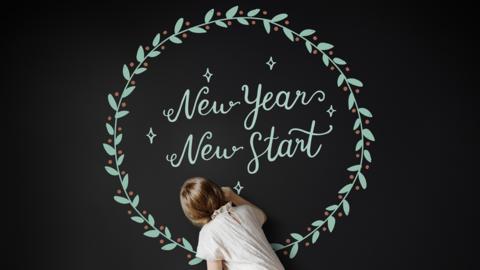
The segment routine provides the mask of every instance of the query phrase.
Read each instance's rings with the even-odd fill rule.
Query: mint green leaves
[[[209,23],[211,20],[214,14],[214,9],[210,9],[206,14],[204,18],[204,22],[207,23]]]
[[[323,42],[322,42],[318,44],[317,47],[318,49],[322,51],[326,51],[332,49],[334,46],[331,44]]]
[[[281,21],[287,18],[288,16],[287,14],[283,13],[281,14],[279,14],[275,16],[271,19],[271,21],[276,23],[277,22]]]
[[[270,32],[271,27],[269,22],[266,20],[264,20],[263,23],[264,28],[267,34],[271,33]]]
[[[247,16],[252,17],[256,16],[260,11],[260,9],[254,9],[250,11],[247,13]]]
[[[156,35],[152,41],[152,46],[155,47],[159,45],[161,36],[159,33],[157,34]]]
[[[139,62],[143,62],[145,57],[144,50],[142,46],[139,46],[138,50],[137,48],[136,60]]]
[[[130,72],[126,64],[125,66],[124,64],[122,72],[124,79],[128,81],[129,79],[130,81]]]
[[[130,202],[127,198],[119,196],[114,196],[114,200],[118,203],[123,204],[129,204]]]
[[[157,238],[160,234],[159,230],[155,229],[151,230],[149,230],[145,232],[144,233],[145,236],[148,237],[153,238]]]
[[[292,247],[289,254],[289,258],[291,259],[295,257],[298,252],[298,243],[295,243]]]
[[[293,42],[294,40],[293,32],[287,28],[283,28],[283,31],[285,35],[289,40]]]
[[[335,226],[336,222],[336,221],[333,215],[330,215],[327,219],[327,226],[329,231],[332,232]]]
[[[207,32],[204,28],[200,27],[191,27],[189,31],[193,33],[201,34],[202,33],[207,33]]]
[[[116,176],[119,175],[118,171],[109,166],[106,166],[104,167],[108,174],[112,176]]]
[[[227,19],[229,19],[233,18],[236,14],[238,10],[238,6],[235,6],[231,8],[226,12],[226,15],[225,15]]]
[[[176,23],[174,27],[174,33],[177,34],[178,34],[182,27],[183,26],[184,20],[183,18],[179,18]]]
[[[277,243],[270,243],[271,246],[274,251],[279,250],[284,248],[284,245]]]
[[[375,141],[375,138],[372,132],[368,129],[363,129],[362,131],[363,137],[371,141]]]
[[[195,258],[191,259],[188,263],[190,265],[196,265],[203,261],[201,258]]]
[[[299,35],[303,37],[307,37],[315,33],[315,30],[310,29],[306,29],[302,31],[301,31]]]

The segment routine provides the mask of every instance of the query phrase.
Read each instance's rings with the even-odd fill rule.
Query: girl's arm
[[[264,217],[263,220],[262,225],[267,220],[267,216],[266,216],[265,212],[255,205],[237,194],[229,187],[222,187],[223,192],[225,197],[227,201],[231,201],[234,204],[238,206],[238,205],[242,205],[247,204],[253,207],[259,211],[263,216]]]
[[[222,262],[221,260],[207,260],[207,269],[210,270],[221,270],[223,269]]]

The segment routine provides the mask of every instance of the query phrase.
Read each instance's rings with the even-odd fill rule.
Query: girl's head
[[[193,177],[186,180],[182,186],[180,192],[180,200],[182,208],[187,218],[196,226],[200,227],[209,222],[214,211],[226,203],[226,201],[222,190],[220,186],[210,180],[203,177]]]

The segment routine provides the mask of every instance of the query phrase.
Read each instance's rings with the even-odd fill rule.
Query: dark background
[[[473,7],[459,2],[449,6],[436,3],[368,4],[359,5],[301,2],[274,4],[266,1],[255,3],[239,2],[241,9],[264,8],[271,14],[288,12],[296,30],[312,26],[326,40],[336,44],[336,52],[351,63],[353,75],[368,83],[360,101],[374,112],[373,130],[377,138],[372,150],[374,160],[367,190],[352,197],[352,215],[338,223],[332,235],[323,234],[314,246],[301,248],[296,258],[291,260],[280,254],[287,269],[313,269],[321,267],[372,269],[473,269],[475,203],[474,184],[478,178],[474,173],[478,150],[478,118],[474,106],[479,97],[476,91],[476,48]],[[141,236],[142,228],[128,220],[125,209],[114,203],[111,197],[118,184],[104,173],[105,156],[100,143],[105,140],[104,122],[108,112],[105,96],[120,86],[120,67],[134,56],[138,44],[149,42],[156,32],[173,25],[180,15],[198,22],[209,8],[224,10],[238,3],[221,1],[199,4],[195,2],[122,4],[117,2],[90,4],[79,3],[30,5],[21,3],[4,11],[2,41],[4,64],[2,68],[3,127],[6,170],[3,174],[5,238],[11,239],[3,249],[9,260],[2,262],[10,269],[204,269],[204,264],[190,268],[185,262],[185,252],[162,252],[158,242]],[[246,180],[246,195],[271,213],[272,218],[265,226],[266,234],[281,241],[284,234],[300,229],[312,216],[309,196],[305,196],[302,190],[291,197],[296,203],[283,215],[274,207],[280,198],[266,195],[273,174],[265,181]],[[234,179],[225,178],[231,171],[244,173],[245,167],[219,162],[211,166],[186,166],[170,183],[180,184],[185,175],[208,174],[222,184],[235,184]],[[192,239],[197,230],[188,225],[176,205],[167,210],[163,221]],[[154,204],[160,201],[171,202],[176,195],[168,189],[142,196],[142,202],[152,207],[152,212],[164,210]],[[135,187],[141,194],[160,187],[159,182],[145,180]],[[287,189],[294,173],[277,180]],[[173,53],[190,51],[182,47],[168,56],[172,60],[184,61]],[[304,217],[305,221],[286,222],[283,216]],[[131,132],[132,138],[143,135],[143,125]],[[337,185],[320,181],[321,191]],[[193,45],[206,45],[209,39],[191,41]],[[155,78],[145,77],[145,83],[155,84]],[[168,217],[179,215],[174,224]],[[267,166],[266,172],[274,172],[276,168]],[[147,97],[135,94],[139,102]],[[161,153],[155,149],[149,155]]]

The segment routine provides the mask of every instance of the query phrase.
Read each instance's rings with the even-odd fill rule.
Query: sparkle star
[[[205,73],[205,74],[202,76],[206,78],[207,82],[208,83],[209,83],[211,78],[213,75],[214,74],[210,72],[208,66]]]
[[[147,136],[148,140],[149,138],[150,144],[153,144],[153,139],[158,135],[154,133],[151,127],[150,128],[150,129],[146,136]]]
[[[328,116],[332,117],[334,112],[336,112],[336,111],[333,107],[333,105],[330,105],[330,107],[326,112],[330,115]]]
[[[241,190],[245,187],[241,186],[240,181],[237,181],[237,183],[235,187],[233,188],[236,190],[237,194],[240,194]]]
[[[273,66],[276,64],[275,60],[274,62],[272,57],[270,57],[268,61],[265,63],[269,66],[270,70],[273,70]]]

